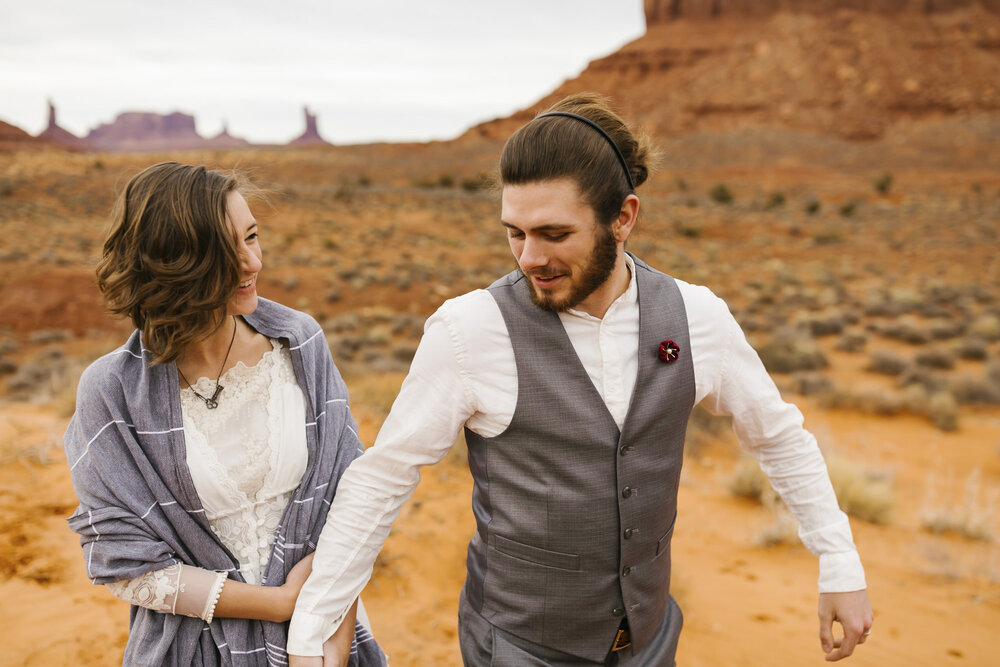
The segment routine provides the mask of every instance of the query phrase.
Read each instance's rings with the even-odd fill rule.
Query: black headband
[[[617,145],[608,133],[598,124],[590,119],[580,115],[572,113],[559,111],[554,111],[541,114],[534,119],[552,116],[564,116],[578,120],[590,126],[604,137],[613,149],[622,167],[629,185],[630,189],[634,192],[635,188],[631,174],[624,157]]]

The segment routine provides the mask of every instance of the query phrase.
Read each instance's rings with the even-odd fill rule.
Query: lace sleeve
[[[162,612],[201,618],[210,623],[226,577],[226,572],[220,573],[182,564],[176,564],[161,569],[152,571],[135,578],[105,584],[111,593],[116,597],[131,604]]]

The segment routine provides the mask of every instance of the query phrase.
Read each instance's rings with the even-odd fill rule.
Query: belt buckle
[[[617,652],[631,646],[630,633],[628,629],[618,629],[615,639],[611,648],[611,652]]]

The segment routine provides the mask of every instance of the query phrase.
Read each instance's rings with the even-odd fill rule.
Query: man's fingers
[[[839,640],[835,641],[832,632],[832,626],[833,620],[832,616],[827,616],[821,613],[820,618],[820,632],[819,632],[822,650],[827,653],[833,650],[835,646],[839,646]]]
[[[852,655],[855,647],[864,636],[864,626],[846,625],[842,624],[844,635],[842,638],[835,640],[835,649],[827,652],[826,661],[837,661]]]

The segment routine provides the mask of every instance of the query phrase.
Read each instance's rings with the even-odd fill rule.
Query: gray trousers
[[[465,667],[574,667],[595,666],[620,667],[674,667],[676,650],[683,620],[680,609],[672,597],[652,643],[639,653],[634,653],[631,647],[612,653],[602,662],[592,662],[532,643],[510,634],[491,624],[466,601],[464,591],[460,599],[458,625],[460,647]]]

